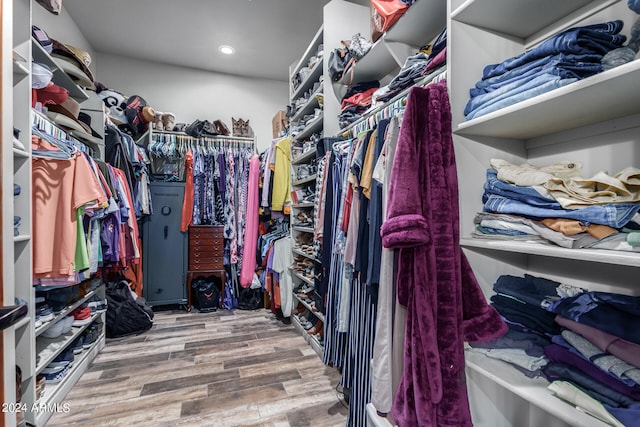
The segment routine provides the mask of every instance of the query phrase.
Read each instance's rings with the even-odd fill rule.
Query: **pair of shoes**
[[[83,326],[88,324],[92,321],[91,316],[91,310],[89,306],[84,304],[75,309],[72,313],[74,319],[73,322],[73,326]]]
[[[63,332],[67,327],[67,320],[68,316],[67,317],[60,319],[54,323],[46,330],[42,334],[43,337],[53,339],[58,337],[63,334]],[[73,321],[73,317],[71,317],[72,323]]]
[[[313,335],[323,330],[324,325],[322,321],[318,321],[314,326],[314,327],[307,331],[308,334]]]
[[[17,305],[0,307],[0,330],[3,330],[13,325],[21,319],[26,316],[29,307],[25,304],[21,304]]]
[[[61,381],[67,373],[69,369],[68,366],[63,366],[65,367],[47,368],[43,369],[41,373],[45,380],[45,383],[57,383]]]
[[[97,312],[101,313],[107,311],[107,300],[105,299],[100,299],[99,295],[94,295],[87,303],[87,304],[91,311],[91,313]]]
[[[70,345],[69,347],[71,350],[73,354],[78,354],[82,353],[83,349],[83,335],[79,335]]]
[[[50,365],[55,364],[67,366],[67,365],[71,366],[73,364],[74,360],[74,353],[73,349],[70,345],[52,361]]]

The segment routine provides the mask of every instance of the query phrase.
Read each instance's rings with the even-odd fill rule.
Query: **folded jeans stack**
[[[568,29],[546,40],[535,48],[497,64],[488,65],[484,68],[482,78],[470,92],[470,98],[464,111],[467,121],[531,98],[593,75],[602,71],[601,59],[609,52],[621,47],[626,40],[626,36],[619,34],[623,26],[623,22],[619,20]]]

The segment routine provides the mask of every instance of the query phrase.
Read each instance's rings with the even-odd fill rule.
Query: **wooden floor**
[[[291,325],[282,325],[268,310],[250,311],[220,311],[207,314],[163,311],[156,313],[153,328],[142,335],[110,340],[78,383],[64,400],[70,407],[70,413],[56,413],[46,426],[216,426],[272,426],[276,427],[345,426],[347,411],[335,392],[340,374],[334,369],[323,365],[319,357]]]

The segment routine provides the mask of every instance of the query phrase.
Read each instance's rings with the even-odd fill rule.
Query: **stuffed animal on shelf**
[[[233,136],[244,137],[253,137],[254,135],[253,130],[249,124],[249,119],[245,120],[241,118],[237,119],[232,117],[232,128]]]

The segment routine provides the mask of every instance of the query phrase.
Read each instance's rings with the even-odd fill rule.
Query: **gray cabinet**
[[[187,234],[180,231],[182,208],[185,187],[185,183],[168,183],[150,182],[153,210],[153,215],[149,216],[143,226],[143,260],[144,296],[150,305],[186,304],[187,298],[185,283],[187,264]]]

